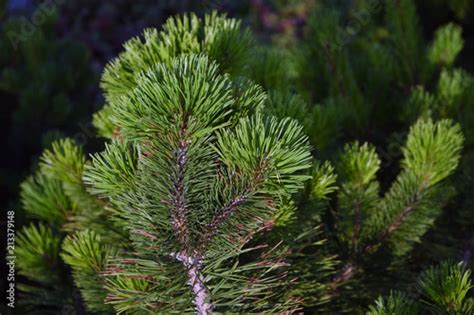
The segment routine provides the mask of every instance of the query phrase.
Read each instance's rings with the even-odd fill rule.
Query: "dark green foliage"
[[[39,219],[44,223],[32,224],[20,231],[16,239],[16,255],[19,261],[18,266],[18,273],[31,281],[27,284],[19,283],[19,304],[25,304],[32,313],[53,312],[59,312],[64,309],[70,312],[80,312],[78,305],[82,304],[78,295],[77,289],[73,286],[65,262],[75,270],[74,260],[61,259],[62,247],[69,247],[62,241],[68,233],[90,229],[95,229],[103,238],[117,246],[116,242],[124,238],[121,234],[115,231],[112,223],[106,219],[104,205],[87,193],[81,179],[84,167],[85,159],[81,149],[70,138],[53,143],[51,150],[46,150],[41,158],[40,168],[35,175],[27,179],[22,185],[21,199],[28,217]],[[98,262],[94,262],[94,273],[90,270],[75,271],[72,276],[77,277],[77,273],[86,278],[80,278],[78,286],[82,288],[84,281],[93,283],[101,266]],[[91,309],[105,309],[101,299],[100,304],[87,306]],[[105,245],[105,252],[109,251]]]
[[[435,34],[434,39],[429,48],[428,52],[428,56],[429,60],[433,65],[444,66],[451,66],[462,49],[464,44],[464,41],[462,37],[462,29],[458,26],[454,24],[450,23],[438,29]]]
[[[19,263],[18,266],[22,275],[26,276],[35,281],[47,283],[47,284],[56,283],[60,281],[53,272],[52,276],[51,273],[58,265],[58,255],[60,248],[60,239],[55,235],[51,229],[43,225],[36,226],[31,224],[29,227],[24,228],[20,237],[18,237],[17,243],[19,248],[16,253],[19,259]]]
[[[91,165],[87,165],[80,148],[67,139],[57,143],[44,153],[40,167],[41,175],[56,183],[73,206],[57,231],[59,240],[67,233],[74,233],[63,241],[61,257],[72,269],[72,273],[87,308],[93,311],[108,311],[110,303],[117,312],[136,313],[195,309],[203,314],[215,309],[238,311],[285,311],[297,307],[298,297],[282,289],[292,283],[286,276],[288,248],[275,242],[254,245],[250,242],[255,235],[261,235],[271,226],[280,206],[311,177],[302,172],[311,166],[310,146],[301,126],[289,118],[279,119],[261,114],[266,97],[261,88],[247,79],[229,76],[230,66],[240,67],[242,52],[230,47],[241,33],[238,22],[214,14],[205,19],[203,49],[210,57],[193,50],[177,48],[186,41],[179,37],[202,23],[194,16],[172,19],[164,29],[177,39],[162,60],[158,59],[161,50],[154,51],[140,60],[132,59],[133,50],[145,51],[135,39],[128,43],[127,51],[106,70],[103,81],[109,104],[96,119],[104,134],[114,138],[103,153],[94,155]],[[137,72],[129,77],[120,75],[133,62]],[[25,183],[25,205],[31,203],[30,183]],[[160,45],[165,42],[148,33],[151,45]],[[123,229],[123,233],[115,234],[108,219]],[[99,201],[87,194],[83,180],[91,193],[104,199]],[[120,237],[130,234],[130,242]],[[57,196],[53,195],[43,197],[48,200]]]
[[[449,313],[463,313],[468,311],[466,303],[472,307],[472,301],[466,301],[466,295],[472,287],[470,276],[471,274],[470,270],[466,270],[462,264],[455,264],[448,262],[443,262],[438,266],[429,268],[421,274],[418,280],[419,291],[430,303],[436,310],[435,312],[441,313],[446,310]]]
[[[107,299],[118,311],[139,312],[186,310],[192,309],[193,299],[197,312],[207,312],[210,308],[248,311],[271,308],[278,311],[291,306],[291,301],[269,306],[266,301],[278,292],[269,293],[280,285],[272,270],[282,264],[277,262],[239,262],[237,258],[243,254],[253,256],[257,248],[244,248],[250,237],[271,219],[282,197],[299,189],[308,176],[294,174],[311,166],[309,148],[300,126],[290,118],[281,121],[256,113],[249,118],[244,117],[258,110],[258,103],[247,102],[243,97],[255,99],[255,95],[245,94],[236,98],[233,92],[234,86],[227,76],[218,74],[217,65],[204,56],[189,55],[173,59],[170,65],[160,64],[140,77],[137,85],[126,98],[110,104],[115,108],[112,120],[121,132],[121,140],[111,144],[104,153],[95,156],[84,177],[92,192],[108,199],[118,210],[117,214],[131,234],[133,253],[122,254],[117,261],[119,271],[111,274],[107,287],[109,294]],[[190,279],[176,277],[181,262],[188,271]],[[137,298],[158,301],[148,306],[132,303]],[[201,300],[195,286],[205,286],[206,304]],[[123,296],[118,289],[123,290],[139,290],[135,295]],[[137,274],[139,280],[128,282],[129,275]],[[255,300],[253,306],[245,302],[250,297]],[[187,280],[194,294],[185,289]],[[139,120],[143,121],[141,125],[130,123]],[[194,274],[199,276],[198,280],[191,280]],[[156,287],[157,276],[161,287]],[[249,282],[254,276],[256,283]]]
[[[375,306],[370,306],[370,311],[366,314],[375,315],[385,315],[394,314],[407,315],[411,315],[420,314],[419,305],[414,301],[408,297],[401,293],[397,292],[391,292],[389,296],[385,298],[379,297],[375,302]]]
[[[135,38],[130,40],[124,45],[125,51],[120,54],[119,58],[112,62],[106,67],[102,80],[102,86],[106,92],[106,96],[110,100],[124,93],[136,85],[136,79],[139,73],[152,67],[159,63],[169,64],[175,56],[182,54],[199,53],[205,53],[220,64],[224,72],[238,73],[243,66],[250,41],[249,34],[241,31],[239,21],[221,16],[214,13],[202,20],[193,14],[170,18],[163,26],[163,30],[149,29],[144,31],[143,38]]]
[[[81,291],[81,301],[90,312],[140,314],[195,312],[199,313],[305,312],[327,314],[408,314],[472,314],[474,304],[470,297],[471,279],[467,266],[470,262],[472,231],[472,163],[474,81],[467,71],[457,67],[457,58],[464,45],[461,28],[451,23],[439,28],[429,41],[424,39],[414,1],[402,0],[371,6],[368,1],[355,1],[345,6],[317,3],[310,13],[301,39],[295,38],[292,46],[257,45],[249,31],[241,27],[239,21],[213,12],[201,19],[192,14],[170,18],[161,30],[151,29],[125,43],[123,52],[106,66],[101,82],[107,105],[93,117],[99,134],[108,140],[103,151],[85,159],[81,148],[68,139],[57,142],[42,157],[39,172],[22,185],[23,205],[31,218],[49,223],[36,223],[19,234],[19,251],[26,259],[19,272],[46,287],[49,279],[36,278],[46,252],[67,275],[70,271],[74,282],[66,283],[66,300],[75,302],[75,286]],[[413,279],[420,267],[454,257],[462,256],[466,264],[443,263],[421,273],[415,287]],[[365,8],[369,15],[357,28],[346,19],[359,16]]]
[[[376,301],[374,306],[370,306],[370,310],[367,314],[373,315],[396,314],[448,314],[465,315],[474,313],[474,300],[467,297],[469,292],[472,288],[471,273],[462,263],[454,263],[449,261],[445,261],[438,265],[429,268],[421,273],[418,278],[417,283],[418,298],[410,297],[398,292],[391,292],[389,296],[385,298],[379,297]]]
[[[89,115],[94,111],[96,77],[89,66],[90,57],[85,45],[75,40],[58,37],[55,31],[58,16],[56,10],[37,14],[42,17],[42,22],[35,26],[29,17],[3,17],[0,29],[0,97],[2,101],[2,117],[0,123],[2,127],[2,139],[1,144],[4,151],[11,153],[2,155],[1,161],[0,178],[2,195],[8,203],[12,201],[17,186],[25,176],[24,171],[29,170],[31,165],[41,153],[42,149],[56,139],[66,136],[74,136],[89,119]]]
[[[27,284],[19,283],[17,288],[22,292],[19,294],[20,304],[25,305],[27,310],[33,314],[44,314],[60,312],[62,310],[73,310],[73,297],[72,293],[73,289],[65,272],[63,263],[59,259],[60,244],[61,242],[60,238],[51,228],[41,224],[36,225],[32,224],[22,229],[16,240],[16,251],[18,275],[26,277],[31,281]]]
[[[104,303],[106,295],[103,289],[104,281],[101,274],[106,268],[108,259],[117,255],[114,245],[104,245],[100,237],[93,232],[88,230],[84,230],[66,238],[62,245],[63,249],[61,256],[65,263],[69,265],[73,271],[73,276],[79,289],[81,289],[83,299],[89,310],[103,314],[108,313],[112,313],[112,308]]]
[[[35,177],[33,176],[27,179],[22,185],[22,194],[23,206],[33,218],[34,218],[61,224],[65,221],[69,211],[73,210],[73,206],[64,191],[61,182],[57,180],[52,180],[43,175],[40,174]]]
[[[338,194],[329,204],[313,203],[306,192],[297,203],[302,226],[312,216],[326,225],[329,238],[328,247],[340,256],[341,266],[329,286],[335,288],[332,311],[359,312],[360,308],[353,305],[373,299],[374,292],[385,292],[383,287],[393,282],[403,287],[414,268],[409,265],[419,257],[411,250],[426,246],[437,260],[450,257],[447,251],[436,252],[436,245],[428,242],[433,237],[446,243],[451,256],[458,246],[442,237],[447,234],[463,238],[472,238],[471,232],[458,233],[448,222],[440,224],[434,220],[461,214],[464,228],[468,226],[466,219],[472,215],[468,194],[456,197],[467,204],[463,211],[445,209],[446,204],[453,198],[454,186],[444,178],[454,173],[458,164],[465,165],[460,156],[463,142],[470,151],[472,110],[470,93],[472,81],[471,75],[457,66],[457,60],[464,44],[460,27],[452,23],[442,26],[426,41],[423,36],[414,1],[381,2],[355,1],[343,6],[338,3],[316,4],[309,17],[301,41],[280,53],[289,55],[292,62],[279,64],[274,72],[263,67],[254,78],[270,89],[278,102],[269,102],[268,111],[277,115],[288,115],[300,120],[317,150],[316,157],[333,160],[338,176]],[[266,70],[269,78],[278,77],[287,84],[283,87],[278,83],[271,86],[263,79],[268,76],[261,72]],[[463,181],[455,181],[456,190],[467,191]],[[463,180],[468,180],[471,176],[467,168],[463,167]],[[341,151],[346,142],[358,141],[345,149],[341,156]],[[443,121],[446,117],[460,123]],[[295,101],[300,94],[305,101]]]

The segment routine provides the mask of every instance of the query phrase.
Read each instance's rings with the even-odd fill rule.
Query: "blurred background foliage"
[[[371,58],[379,58],[381,51],[374,49],[371,55],[360,54],[370,45],[384,44],[390,36],[390,30],[381,26],[384,19],[383,10],[372,12],[368,21],[357,30],[348,43],[347,50],[337,54],[341,64],[347,61],[350,66],[341,70],[352,99],[363,108],[367,108],[365,101],[386,99],[387,103],[370,114],[359,111],[351,125],[338,130],[334,128],[345,124],[341,100],[333,97],[337,85],[331,73],[324,70],[324,65],[318,63],[318,30],[330,24],[321,24],[318,8],[328,5],[337,11],[344,26],[367,6],[367,0],[339,0],[329,1],[307,0],[249,0],[245,1],[219,0],[193,1],[189,0],[143,1],[110,0],[98,1],[70,1],[0,0],[0,126],[1,130],[0,183],[1,240],[3,248],[4,236],[5,212],[10,209],[17,210],[17,225],[24,223],[18,199],[19,184],[36,168],[39,154],[55,140],[68,135],[84,146],[87,153],[97,151],[101,147],[91,123],[92,114],[104,104],[99,88],[99,79],[104,65],[122,49],[122,43],[147,27],[159,27],[171,15],[192,11],[200,15],[213,9],[243,20],[244,25],[250,26],[262,44],[254,53],[258,56],[255,60],[269,60],[255,67],[254,79],[268,89],[285,90],[285,82],[291,82],[302,97],[275,93],[269,100],[281,100],[293,104],[294,113],[280,113],[304,120],[305,104],[324,104],[312,106],[312,119],[318,123],[307,133],[320,135],[315,146],[321,148],[320,157],[329,158],[343,140],[352,140],[356,137],[390,149],[387,169],[382,176],[389,182],[398,171],[397,167],[404,136],[396,132],[412,121],[413,112],[398,118],[393,96],[404,95],[416,104],[417,98],[429,97],[430,90],[438,98],[443,98],[443,74],[440,69],[429,69],[412,83],[408,74],[394,74],[400,84],[392,91],[383,87],[394,82],[385,82],[379,71],[391,71],[390,64],[371,64]],[[444,256],[470,260],[474,247],[474,238],[470,231],[474,221],[468,210],[474,206],[472,195],[474,168],[473,135],[468,127],[466,151],[460,170],[453,181],[458,185],[458,194],[439,221],[435,230],[427,234],[418,251],[429,262],[431,256],[442,251]],[[464,44],[455,65],[471,73],[474,69],[474,0],[440,0],[426,1],[416,0],[422,42],[430,44],[438,27],[452,22],[461,27]],[[456,80],[456,75],[471,88],[464,87],[460,99],[467,100],[472,99],[472,78],[465,79],[465,72],[445,72],[445,80]],[[448,109],[435,114],[439,118],[451,117],[460,120],[465,128],[474,117],[456,117],[457,111]],[[287,53],[299,57],[288,64],[281,62]],[[365,82],[369,87],[379,83],[381,88],[366,91],[360,82]],[[418,93],[403,88],[416,85],[422,86]],[[414,255],[410,262],[419,262],[423,258]],[[418,56],[410,56],[409,60],[416,64]],[[260,75],[267,72],[275,73],[274,77]],[[272,71],[257,71],[265,66]],[[458,257],[460,252],[470,257]],[[412,273],[418,273],[419,269],[415,267]],[[309,55],[298,55],[302,51]]]

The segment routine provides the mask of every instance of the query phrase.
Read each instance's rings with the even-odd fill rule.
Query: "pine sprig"
[[[105,284],[105,280],[102,274],[105,272],[108,261],[117,255],[117,249],[109,245],[104,245],[100,237],[93,232],[88,230],[84,230],[67,237],[62,244],[61,258],[73,269],[73,275],[75,282],[79,289],[88,309],[94,312],[100,312],[101,314],[112,313],[112,308],[104,303],[105,298],[107,293],[104,288]]]
[[[444,262],[437,266],[431,267],[420,274],[418,281],[419,292],[431,303],[436,307],[436,305],[440,308],[438,312],[445,310],[449,313],[453,313],[460,312],[469,290],[473,287],[471,281],[471,274],[470,270],[466,270],[465,266],[461,263],[456,264],[448,261],[449,262]]]
[[[389,315],[393,314],[408,315],[413,315],[420,314],[420,309],[418,304],[410,298],[402,293],[394,291],[396,292],[391,292],[389,296],[384,298],[380,297],[375,301],[375,305],[372,305],[366,315]]]
[[[282,295],[272,290],[284,283],[284,275],[276,271],[286,266],[280,254],[274,261],[265,259],[272,251],[253,262],[238,263],[238,257],[249,255],[246,245],[256,234],[271,227],[278,206],[286,197],[302,188],[310,176],[302,173],[311,166],[310,148],[302,127],[295,120],[266,117],[257,112],[266,97],[260,89],[249,81],[232,80],[230,76],[220,74],[217,64],[204,55],[183,55],[165,63],[158,64],[137,78],[138,85],[125,96],[109,104],[114,109],[111,120],[119,129],[122,138],[109,145],[103,153],[95,155],[91,166],[87,166],[84,178],[90,187],[89,192],[99,195],[117,208],[117,215],[130,234],[135,254],[122,255],[116,259],[116,264],[107,266],[108,301],[118,309],[131,312],[178,309],[184,311],[193,307],[200,314],[206,314],[219,307],[245,311],[249,306],[245,299],[259,301],[253,309],[282,311],[295,305],[296,298],[274,305],[262,302]],[[163,298],[169,293],[169,298],[158,304],[150,302],[156,295],[151,292],[158,274],[168,283],[167,288],[159,291]],[[141,302],[135,305],[132,293],[134,285],[147,292],[145,296],[137,297]],[[213,282],[219,273],[226,281],[225,291],[217,290],[224,282]],[[186,271],[184,280],[174,277],[180,266]],[[146,272],[146,266],[154,266],[151,273]],[[243,287],[249,294],[241,295]]]
[[[18,259],[18,264],[19,274],[41,283],[50,284],[57,284],[60,280],[59,275],[53,272],[60,263],[58,256],[60,248],[60,238],[48,227],[42,224],[36,225],[31,224],[23,229],[16,239],[16,255]]]
[[[145,72],[159,63],[167,64],[171,62],[173,58],[182,54],[205,53],[212,59],[217,61],[222,67],[222,72],[239,73],[247,51],[251,41],[249,32],[241,30],[241,22],[213,12],[205,16],[204,21],[200,19],[194,14],[187,14],[170,18],[163,26],[163,30],[149,29],[144,31],[143,38],[133,38],[124,44],[125,51],[120,54],[118,58],[108,64],[104,72],[101,85],[110,101],[114,100],[136,86],[136,80],[141,72]]]
[[[350,145],[346,145],[338,166],[339,177],[341,181],[338,197],[339,209],[340,215],[338,219],[338,227],[349,247],[352,255],[356,255],[359,250],[359,242],[367,240],[367,232],[363,225],[364,221],[374,213],[379,197],[379,184],[376,178],[376,174],[379,169],[381,163],[374,147],[370,146],[366,143],[361,145],[357,142]]]
[[[464,41],[462,38],[462,31],[461,27],[452,23],[450,23],[440,28],[435,32],[435,36],[428,50],[428,58],[432,64],[443,66],[451,66],[462,49],[464,45]]]
[[[367,315],[404,314],[440,314],[465,315],[470,314],[474,311],[473,299],[468,297],[468,293],[472,287],[471,272],[461,263],[455,263],[451,261],[444,261],[438,265],[430,267],[422,272],[418,277],[416,285],[418,296],[414,296],[408,297],[406,294],[392,291],[388,297],[379,297],[371,307]]]
[[[410,243],[417,240],[427,230],[440,210],[435,204],[442,204],[443,199],[438,190],[434,193],[437,184],[453,172],[459,162],[463,139],[459,125],[453,125],[451,121],[446,120],[435,123],[430,120],[424,121],[420,119],[411,129],[405,146],[403,150],[404,158],[402,162],[403,172],[398,176],[396,181],[380,203],[379,208],[369,220],[368,225],[374,230],[370,231],[374,237],[373,243],[365,249],[370,250],[379,243],[392,237],[396,237],[396,241],[392,243],[402,254],[410,247]]]
[[[42,174],[36,174],[38,175],[29,177],[21,186],[21,199],[23,203],[23,207],[32,218],[53,222],[58,225],[62,225],[75,210],[70,200],[64,191],[62,186],[61,181],[47,177]]]

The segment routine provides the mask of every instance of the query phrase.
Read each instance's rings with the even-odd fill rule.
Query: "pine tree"
[[[309,19],[302,43],[283,52],[276,46],[256,44],[250,31],[242,29],[239,21],[213,13],[201,19],[192,14],[170,18],[160,31],[151,29],[125,43],[123,52],[106,66],[101,83],[107,103],[94,117],[94,124],[106,142],[104,150],[88,159],[72,140],[60,140],[42,155],[39,171],[22,185],[22,201],[34,222],[18,235],[19,271],[35,284],[22,287],[30,299],[24,300],[37,311],[58,311],[133,314],[187,312],[206,314],[214,312],[276,312],[363,313],[376,296],[393,291],[388,297],[378,299],[370,314],[419,313],[427,308],[401,292],[409,286],[417,251],[445,230],[439,220],[448,216],[443,210],[461,186],[449,178],[469,178],[468,160],[460,160],[464,143],[468,151],[473,140],[468,106],[473,81],[470,74],[453,66],[463,44],[460,27],[450,24],[439,29],[430,44],[424,44],[413,1],[387,2],[383,10],[376,11],[362,32],[340,47],[331,41],[341,32],[341,12],[319,4]],[[420,275],[420,293],[433,310],[469,314],[469,273],[460,265],[445,263]],[[471,218],[467,201],[461,200],[467,207],[455,215]],[[452,287],[438,286],[445,278],[454,279]],[[388,32],[379,39],[378,26]],[[460,224],[467,231],[469,222]],[[460,163],[463,171],[455,173]]]
[[[95,312],[111,312],[110,304],[119,312],[151,312],[195,310],[203,315],[213,310],[254,311],[285,311],[297,307],[297,297],[287,296],[284,287],[292,284],[285,274],[287,249],[282,244],[254,244],[252,239],[270,228],[274,223],[276,210],[283,201],[300,189],[309,176],[300,173],[311,166],[310,148],[300,126],[291,119],[280,120],[261,113],[265,95],[261,88],[244,79],[232,78],[214,61],[197,51],[168,47],[177,57],[153,64],[146,62],[147,55],[135,60],[136,78],[120,75],[134,51],[147,52],[136,39],[126,46],[127,51],[106,69],[103,80],[108,103],[105,109],[109,114],[96,116],[96,122],[103,134],[114,138],[103,153],[94,156],[91,164],[87,163],[79,147],[69,140],[58,142],[43,155],[40,173],[23,184],[23,198],[26,209],[37,219],[57,218],[50,228],[34,225],[24,230],[18,244],[21,261],[30,263],[20,267],[25,276],[35,280],[35,272],[28,273],[32,265],[56,267],[44,262],[44,256],[26,245],[38,243],[36,229],[56,246],[43,249],[61,264],[59,257],[72,268],[72,274],[87,308]],[[236,33],[211,24],[238,26],[237,22],[213,15],[206,18],[206,30],[209,35],[202,44],[211,57],[218,48],[228,58],[226,43],[234,46]],[[193,15],[170,20],[160,36],[164,37],[192,31],[202,22]],[[165,55],[161,48],[149,54],[155,62]],[[148,43],[159,44],[166,42],[155,38]],[[36,279],[41,285],[52,279]],[[147,30],[145,37],[154,33]]]
[[[258,94],[244,94],[244,98],[234,96],[233,83],[225,76],[218,74],[217,66],[206,57],[194,55],[175,58],[170,66],[159,65],[138,79],[138,83],[128,97],[110,105],[114,109],[112,119],[120,130],[120,139],[107,146],[106,151],[94,156],[92,165],[87,169],[83,179],[92,187],[90,192],[106,199],[117,212],[114,216],[130,232],[131,248],[128,254],[120,254],[107,269],[107,300],[114,305],[117,311],[184,311],[194,308],[199,315],[226,309],[234,311],[281,311],[291,307],[291,300],[273,304],[267,302],[280,286],[278,267],[285,266],[279,255],[272,257],[279,250],[273,247],[245,263],[241,255],[256,255],[257,247],[249,248],[245,247],[254,234],[272,224],[273,214],[283,197],[300,189],[307,176],[296,174],[310,166],[311,157],[306,138],[296,122],[288,119],[280,121],[259,114]],[[83,245],[78,240],[71,245],[67,243],[66,252],[72,256],[70,247]]]

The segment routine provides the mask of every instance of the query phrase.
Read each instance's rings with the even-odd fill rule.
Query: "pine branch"
[[[185,140],[184,134],[186,129],[186,122],[184,119],[181,129],[181,135],[182,137],[179,142],[177,153],[177,159],[176,163],[177,167],[175,178],[171,179],[174,184],[173,189],[169,195],[173,196],[170,205],[172,206],[171,213],[172,224],[175,232],[176,237],[180,243],[184,252],[188,251],[190,247],[189,233],[189,229],[186,216],[187,216],[185,188],[184,184],[188,149],[188,140]]]
[[[410,130],[404,151],[403,169],[392,186],[382,199],[378,200],[374,210],[370,212],[364,224],[368,227],[367,240],[360,252],[351,253],[350,258],[332,280],[330,286],[333,291],[341,284],[353,278],[360,266],[360,260],[378,250],[380,246],[387,244],[395,255],[403,255],[419,238],[433,222],[435,217],[440,211],[444,196],[438,188],[439,182],[451,174],[457,166],[460,157],[459,152],[462,147],[463,137],[458,125],[454,125],[449,121],[441,121],[435,124],[430,120],[425,121],[419,120]],[[377,158],[371,157],[370,151],[361,149],[356,145],[352,147],[348,147],[341,159],[340,167],[345,177],[357,184],[369,183],[378,168],[378,163],[368,163]],[[344,200],[345,195],[352,192],[346,188],[350,185],[346,183],[341,189],[340,199]],[[354,206],[352,198],[357,201],[357,195],[349,195],[350,205]],[[352,212],[358,210],[351,208]]]
[[[241,310],[284,310],[294,307],[295,300],[289,300],[282,304],[260,304],[250,307],[241,301],[254,298],[263,302],[276,297],[272,290],[286,281],[285,273],[275,274],[277,269],[287,267],[283,261],[268,261],[267,256],[257,257],[238,268],[232,266],[247,250],[243,248],[255,234],[267,230],[281,200],[300,189],[309,177],[303,173],[311,164],[309,146],[300,125],[291,119],[279,120],[256,113],[249,116],[265,98],[261,91],[249,82],[233,82],[228,75],[220,75],[218,66],[203,55],[183,55],[167,63],[158,64],[137,78],[139,84],[131,90],[128,97],[109,104],[114,108],[112,120],[120,131],[123,138],[115,141],[102,153],[94,156],[92,165],[87,167],[84,178],[91,187],[90,192],[106,198],[117,208],[122,225],[131,231],[133,253],[125,253],[108,267],[107,303],[112,303],[117,311],[131,310],[144,305],[155,311],[188,310],[191,306],[200,314],[207,314],[219,308]],[[152,293],[157,277],[161,278],[159,303],[153,301],[157,293]],[[176,278],[177,264],[186,270],[184,278]],[[262,282],[254,283],[250,281],[254,276]],[[239,293],[244,287],[247,293],[243,295]]]
[[[401,226],[412,212],[417,209],[417,207],[423,199],[423,195],[428,187],[428,180],[424,180],[420,185],[416,194],[411,202],[405,206],[402,210],[398,211],[400,213],[388,227],[375,238],[375,240],[365,246],[362,253],[371,253],[374,249],[385,241],[393,233]]]

